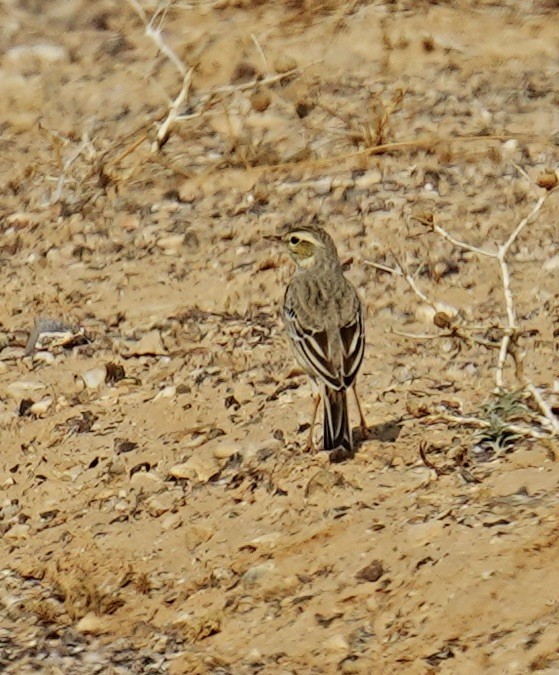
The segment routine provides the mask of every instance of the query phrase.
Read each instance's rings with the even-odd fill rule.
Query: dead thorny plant
[[[427,422],[433,423],[444,422],[462,426],[475,426],[478,441],[493,444],[499,450],[521,438],[547,439],[559,436],[559,420],[542,394],[525,373],[524,364],[526,353],[519,340],[527,334],[518,324],[514,295],[511,286],[511,278],[508,258],[512,246],[528,223],[533,220],[540,211],[546,200],[554,190],[550,189],[539,198],[529,213],[517,225],[507,239],[494,250],[477,247],[456,238],[436,222],[431,212],[411,216],[429,232],[434,232],[457,248],[497,261],[501,280],[506,317],[506,325],[501,325],[496,321],[484,326],[469,326],[464,322],[462,311],[448,312],[444,306],[428,297],[419,287],[416,274],[412,275],[396,257],[396,269],[367,262],[377,268],[403,277],[414,294],[434,311],[433,323],[444,332],[438,334],[420,335],[397,333],[413,339],[425,339],[450,338],[468,346],[476,345],[498,352],[495,374],[495,387],[491,401],[481,408],[476,415],[468,416],[436,412],[422,417]],[[510,389],[505,386],[504,375],[506,361],[510,358],[514,365],[514,373],[519,390]]]

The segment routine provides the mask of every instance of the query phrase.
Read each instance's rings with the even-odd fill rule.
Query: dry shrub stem
[[[170,134],[170,128],[179,115],[179,111],[188,98],[192,81],[193,67],[185,72],[183,79],[183,84],[179,93],[170,106],[167,116],[163,122],[159,127],[156,136],[156,140],[152,143],[151,152],[156,153],[161,149],[168,139]]]
[[[552,436],[559,435],[559,421],[548,404],[535,386],[526,376],[523,369],[524,355],[519,348],[517,342],[519,334],[516,311],[507,256],[511,247],[527,224],[538,214],[552,189],[540,197],[530,212],[521,220],[505,242],[494,251],[474,246],[458,239],[430,219],[417,219],[422,223],[454,246],[480,256],[494,259],[498,262],[503,290],[503,295],[506,309],[507,323],[500,343],[495,378],[497,392],[504,391],[504,365],[509,354],[515,363],[515,374],[523,389],[529,393],[550,427]],[[413,292],[420,300],[437,310],[437,305],[420,290],[414,278],[408,273],[397,258],[397,269],[366,262],[379,269],[403,276]],[[443,420],[485,428],[489,426],[488,421],[472,417],[437,415],[428,417],[429,421]],[[492,348],[497,347],[493,343],[479,339],[468,333],[468,330],[451,324],[450,336]],[[507,428],[516,433],[535,438],[548,438],[550,433],[543,433],[528,427],[508,423]],[[449,336],[449,332],[436,336],[407,336],[422,339]]]

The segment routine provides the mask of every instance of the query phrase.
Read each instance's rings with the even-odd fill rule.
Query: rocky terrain
[[[209,673],[224,675],[310,673],[559,673],[559,527],[557,414],[559,410],[559,268],[557,168],[559,157],[558,5],[551,0],[471,1],[208,0],[163,4],[101,0],[3,0],[0,27],[0,278],[4,296],[0,311],[0,671],[7,673]],[[367,349],[358,385],[370,428],[353,458],[338,464],[303,451],[311,410],[310,388],[292,358],[281,321],[281,300],[293,267],[273,235],[288,222],[318,222],[328,228],[367,309]],[[495,253],[518,228],[502,267]],[[507,359],[497,368],[507,327],[512,338]]]

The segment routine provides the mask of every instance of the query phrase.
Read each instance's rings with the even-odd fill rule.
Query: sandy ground
[[[3,0],[0,30],[0,281],[4,293],[0,313],[0,530],[0,671],[8,673],[413,673],[559,673],[559,472],[557,440],[492,435],[425,415],[467,415],[488,421],[498,353],[480,340],[499,345],[506,316],[498,262],[452,244],[412,217],[427,214],[459,240],[495,251],[545,194],[545,202],[510,249],[511,284],[525,352],[524,371],[556,412],[559,394],[559,199],[537,183],[553,183],[559,155],[559,12],[556,2],[375,2],[226,0],[176,3],[154,22],[173,54],[162,55],[131,4],[106,0]],[[328,227],[367,308],[367,349],[359,385],[371,430],[353,459],[339,464],[302,452],[311,406],[308,386],[292,360],[278,311],[292,264],[269,238],[285,223],[315,220]],[[183,84],[190,84],[169,138],[158,153],[150,145]],[[25,345],[40,316],[70,327],[66,334],[41,335],[35,347]],[[517,395],[516,421],[545,436],[550,430]],[[419,300],[403,277],[377,266],[403,267],[440,311]],[[477,338],[469,343],[451,336],[442,314]],[[504,382],[512,393],[520,388],[509,359]],[[156,6],[144,3],[148,20]]]

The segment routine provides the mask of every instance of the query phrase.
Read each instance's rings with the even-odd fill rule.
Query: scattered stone
[[[275,563],[271,560],[264,563],[249,568],[242,576],[242,582],[248,586],[256,585],[261,579],[275,570]]]
[[[271,97],[269,92],[265,90],[259,89],[252,94],[250,98],[251,105],[253,110],[257,112],[264,112],[269,106],[271,102]]]
[[[5,58],[13,62],[24,63],[29,63],[35,61],[50,64],[68,60],[68,53],[64,46],[46,43],[40,43],[33,45],[21,45],[10,48],[5,54]]]
[[[219,467],[213,458],[194,456],[184,463],[173,466],[170,470],[170,475],[175,478],[195,480],[204,483],[208,482],[212,478],[219,473]]]
[[[25,380],[21,381],[16,381],[9,384],[6,389],[7,393],[14,397],[18,398],[24,396],[30,392],[37,391],[46,388],[46,385],[40,382]]]
[[[139,356],[147,355],[152,356],[165,355],[167,351],[163,343],[160,331],[158,330],[153,330],[144,334],[140,340],[136,343],[128,343],[127,345],[129,354]]]
[[[82,376],[85,386],[89,389],[98,389],[101,385],[105,383],[107,372],[105,365],[88,370]]]
[[[192,180],[185,180],[181,185],[178,191],[179,197],[181,201],[187,203],[191,203],[203,196],[202,191],[198,183]]]
[[[30,529],[30,525],[23,523],[19,523],[12,526],[3,536],[5,540],[14,542],[17,541],[23,541],[29,539]]]
[[[149,514],[154,517],[158,517],[174,508],[175,504],[174,495],[168,492],[158,495],[153,495],[146,500],[146,507]]]
[[[410,525],[407,529],[406,537],[409,543],[416,546],[423,546],[435,540],[442,532],[445,526],[444,522],[440,520],[433,520],[428,522]]]
[[[342,634],[334,634],[322,642],[324,650],[330,653],[347,653],[350,648],[348,641]]]
[[[97,615],[92,612],[89,612],[78,621],[75,627],[77,631],[83,634],[100,635],[109,631],[108,621],[104,618]]]
[[[185,530],[185,544],[187,550],[191,551],[201,544],[207,542],[215,533],[216,529],[214,526],[207,524],[195,524],[187,523]]]
[[[558,182],[558,178],[556,172],[551,170],[543,172],[539,175],[537,181],[537,186],[550,190],[556,186]]]
[[[281,537],[281,532],[271,532],[255,538],[244,544],[239,547],[240,550],[247,549],[255,550],[262,549],[268,549],[270,550],[274,548],[277,542]]]
[[[157,246],[162,249],[165,255],[175,255],[181,252],[184,248],[185,234],[175,234],[164,237],[157,240]]]
[[[366,172],[355,180],[355,187],[361,190],[365,190],[381,182],[382,178],[381,172],[377,169],[373,169]]]
[[[273,65],[274,70],[279,74],[285,73],[298,67],[298,65],[296,60],[292,57],[284,53],[282,53],[274,60]]]
[[[32,404],[29,408],[29,413],[35,416],[39,417],[45,414],[49,409],[52,405],[53,401],[52,397],[48,396],[39,401]]]
[[[161,527],[164,531],[168,531],[172,530],[177,529],[181,526],[183,522],[181,516],[177,513],[170,513],[165,516],[161,521]]]
[[[167,385],[158,392],[153,399],[155,401],[166,398],[173,398],[177,392],[177,388],[173,385]]]
[[[6,428],[12,425],[14,421],[18,419],[18,413],[14,411],[4,411],[0,413],[0,428]]]
[[[320,469],[309,481],[305,489],[305,497],[309,498],[316,494],[325,493],[329,493],[333,488],[343,486],[345,482],[342,475],[335,471],[330,471],[326,469]]]
[[[548,259],[543,265],[543,270],[546,272],[550,272],[559,269],[559,254]]]
[[[371,563],[360,570],[356,573],[355,578],[359,580],[370,582],[376,582],[382,577],[385,572],[382,562],[378,560],[373,560]]]
[[[223,441],[217,443],[213,450],[213,456],[217,459],[227,459],[236,454],[242,454],[243,450],[242,446],[238,443],[231,441]]]
[[[143,492],[152,492],[160,488],[161,488],[163,481],[159,476],[151,471],[137,471],[130,477],[130,486],[135,488]]]

